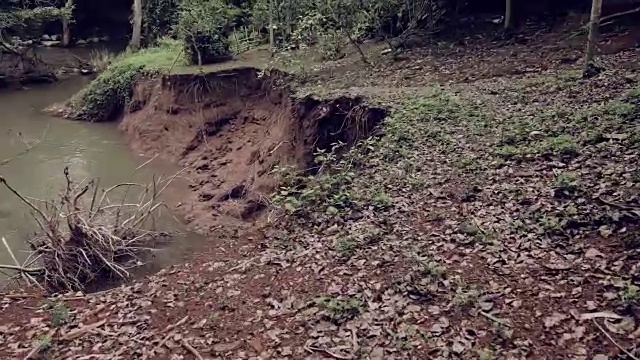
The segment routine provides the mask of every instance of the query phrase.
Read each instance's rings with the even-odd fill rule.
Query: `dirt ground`
[[[410,51],[396,61],[383,57],[376,43],[366,49],[377,65],[367,68],[353,54],[323,67],[293,61],[297,74],[295,89],[279,86],[279,75],[244,67],[203,75],[184,74],[141,82],[121,127],[136,151],[164,156],[186,167],[194,184],[182,207],[195,228],[211,237],[186,263],[100,294],[65,294],[47,301],[32,290],[4,295],[0,301],[0,357],[22,359],[35,348],[39,358],[64,359],[558,359],[635,359],[640,335],[638,247],[640,196],[639,159],[640,54],[636,46],[599,57],[604,72],[588,80],[580,79],[583,38],[570,36],[567,28],[532,30],[518,40],[471,38],[459,45],[441,44]],[[373,134],[340,160],[320,161],[313,151],[339,140],[350,145]],[[315,177],[298,176],[278,189],[279,197],[268,196],[284,179],[272,171],[287,164],[310,168]],[[617,47],[617,38],[609,37],[602,46]],[[370,128],[382,119],[378,132]],[[627,33],[618,41],[628,43]]]

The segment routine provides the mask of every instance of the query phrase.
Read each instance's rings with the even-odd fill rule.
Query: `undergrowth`
[[[476,133],[486,131],[487,121],[483,113],[473,106],[461,102],[455,97],[439,90],[430,95],[407,99],[393,110],[390,115],[383,123],[375,136],[362,140],[352,149],[340,156],[337,155],[345,144],[339,143],[333,144],[331,149],[317,149],[315,160],[319,170],[316,174],[299,173],[294,167],[279,167],[274,170],[280,177],[282,185],[272,198],[274,204],[289,213],[302,217],[315,215],[330,216],[339,216],[358,209],[369,208],[376,211],[387,211],[393,208],[393,199],[385,192],[383,187],[359,186],[355,183],[361,176],[360,168],[364,166],[386,171],[399,168],[403,173],[395,172],[393,176],[401,179],[412,187],[420,185],[418,179],[414,178],[416,159],[422,149],[437,143],[453,149],[455,145],[455,140],[451,133],[459,123],[471,127],[472,132]]]
[[[70,99],[67,104],[68,116],[73,119],[94,122],[110,121],[120,113],[132,95],[134,83],[140,76],[151,75],[168,70],[175,64],[182,62],[181,55],[181,46],[179,42],[165,39],[159,42],[158,46],[141,50],[137,52],[126,52],[116,57],[104,71],[86,87]]]

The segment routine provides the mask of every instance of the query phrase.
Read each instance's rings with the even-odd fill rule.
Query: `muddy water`
[[[107,124],[75,122],[54,118],[43,114],[40,110],[54,103],[63,101],[84,86],[90,80],[82,77],[76,77],[54,85],[39,86],[19,91],[0,92],[0,162],[9,158],[14,158],[0,167],[0,175],[4,176],[10,184],[23,194],[36,198],[54,198],[64,184],[63,167],[68,166],[73,179],[99,178],[101,188],[116,184],[131,181],[134,170],[147,160],[136,156],[130,152],[117,129],[116,124]],[[5,237],[20,262],[25,259],[28,247],[25,240],[36,228],[27,208],[5,188],[0,187],[0,236]],[[165,249],[156,253],[153,262],[142,271],[146,273],[168,264],[191,250],[191,246],[199,241],[197,235],[184,235]],[[169,176],[177,169],[155,161],[135,173],[133,180],[137,182],[148,182],[154,174]],[[182,225],[174,221],[167,213],[161,220],[166,228],[184,230]],[[9,254],[0,244],[0,264],[14,264]],[[33,147],[25,154],[26,143]],[[0,284],[7,280],[0,273]]]

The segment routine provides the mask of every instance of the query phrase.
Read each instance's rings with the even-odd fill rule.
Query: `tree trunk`
[[[270,46],[272,53],[275,52],[275,46],[274,27],[274,13],[273,15],[274,10],[273,1],[275,0],[269,0],[269,40]]]
[[[512,24],[512,0],[505,0],[505,11],[504,28],[507,29],[511,28]]]
[[[595,50],[598,39],[599,27],[601,11],[602,7],[602,0],[592,0],[592,5],[590,21],[589,26],[589,31],[587,45],[585,55],[585,63],[584,68],[585,72],[589,69],[593,62]]]
[[[140,49],[141,40],[142,22],[142,0],[134,0],[133,11],[133,29],[131,41],[129,45],[130,48],[135,51]]]
[[[62,21],[62,39],[61,44],[64,48],[65,47],[69,46],[71,39],[70,29],[70,25],[71,19],[67,18],[63,18]],[[73,8],[73,0],[67,0],[65,6],[65,8]]]

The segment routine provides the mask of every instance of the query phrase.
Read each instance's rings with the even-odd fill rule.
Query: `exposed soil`
[[[640,189],[638,162],[640,155],[640,78],[637,48],[599,57],[605,71],[589,80],[581,80],[580,53],[584,39],[567,36],[567,29],[525,34],[526,45],[483,40],[459,46],[435,46],[410,52],[399,62],[377,57],[378,66],[366,69],[356,58],[348,58],[310,74],[296,93],[338,94],[329,101],[289,94],[280,84],[281,74],[260,78],[255,69],[245,68],[206,75],[183,75],[140,83],[122,128],[138,152],[160,154],[180,163],[194,182],[193,199],[185,199],[184,212],[193,214],[193,226],[211,234],[211,240],[186,263],[105,293],[60,295],[57,305],[43,305],[40,294],[6,295],[0,303],[0,357],[22,358],[34,348],[45,358],[150,359],[627,359],[638,358],[640,292],[638,256]],[[284,185],[302,205],[286,215],[270,206],[267,195],[278,183],[271,170],[278,165],[296,165],[301,169],[318,167],[312,156],[315,148],[340,140],[350,144],[368,134],[384,112],[370,106],[374,98],[394,106],[376,135],[310,177],[298,180],[307,186]],[[369,110],[370,116],[358,117],[354,109]]]
[[[366,106],[361,97],[340,97],[328,100],[320,100],[310,97],[298,99],[290,97],[283,85],[283,75],[276,73],[270,76],[259,77],[259,70],[252,68],[239,68],[205,75],[173,75],[138,82],[129,110],[120,126],[135,150],[149,156],[160,155],[184,167],[186,177],[190,179],[193,199],[184,201],[181,210],[199,231],[209,233],[221,225],[245,227],[254,223],[269,205],[269,198],[280,181],[274,171],[278,167],[293,166],[298,169],[311,172],[314,167],[314,150],[329,149],[333,143],[344,142],[349,148],[359,139],[368,136],[385,115],[385,109]]]

